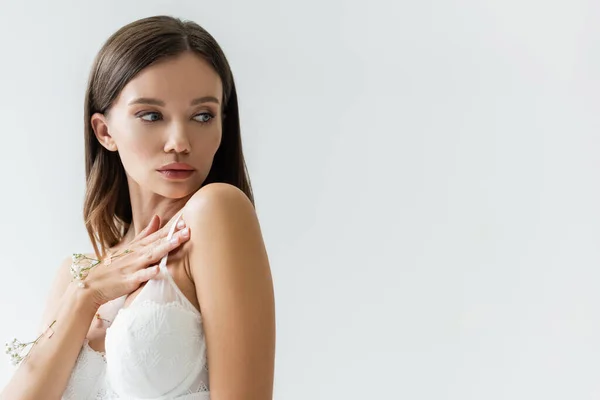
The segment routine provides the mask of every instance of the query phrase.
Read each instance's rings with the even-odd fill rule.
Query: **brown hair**
[[[254,205],[254,199],[242,150],[237,97],[233,76],[228,62],[222,50],[214,38],[198,24],[167,16],[155,16],[133,22],[121,28],[108,39],[99,52],[92,66],[85,97],[84,123],[85,143],[86,191],[84,205],[84,221],[97,257],[103,256],[106,250],[119,242],[132,221],[132,212],[128,185],[124,168],[117,152],[110,152],[100,145],[91,126],[91,116],[95,113],[106,113],[127,83],[143,69],[160,60],[190,51],[200,56],[210,64],[219,75],[223,86],[222,131],[222,141],[215,155],[211,169],[203,185],[215,182],[229,183],[243,191]]]

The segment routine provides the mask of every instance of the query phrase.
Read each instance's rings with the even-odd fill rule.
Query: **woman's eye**
[[[208,123],[213,117],[213,115],[209,113],[201,113],[199,114],[198,114],[193,118],[197,121],[203,123]]]
[[[161,119],[161,115],[159,113],[155,112],[149,112],[140,116],[141,119],[148,122],[153,122],[157,121]]]

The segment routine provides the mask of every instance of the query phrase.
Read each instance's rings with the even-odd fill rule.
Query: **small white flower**
[[[34,341],[25,343],[21,342],[15,338],[10,342],[5,345],[6,349],[5,353],[10,357],[10,360],[13,366],[16,366],[22,362],[29,353],[31,349],[39,340],[44,334],[43,332],[41,335],[37,337]],[[55,324],[56,320],[47,328],[50,329]],[[23,356],[23,352],[27,349],[27,350]]]
[[[73,280],[77,280],[80,281],[86,278],[90,270],[94,267],[99,264],[98,260],[90,258],[82,254],[76,253],[72,255],[72,263],[70,268],[70,272],[72,276]]]
[[[11,363],[13,366],[17,366],[18,365],[22,362],[23,358],[17,354],[12,354],[11,357]]]
[[[35,342],[26,343],[22,343],[15,338],[12,342],[6,344],[6,352],[9,356],[13,365],[17,365],[25,358],[21,354],[26,347],[31,344],[34,344]]]

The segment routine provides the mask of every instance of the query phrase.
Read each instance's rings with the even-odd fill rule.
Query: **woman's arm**
[[[160,219],[155,215],[146,227],[127,246],[127,251],[113,256],[110,267],[101,266],[90,270],[85,280],[86,288],[82,289],[70,282],[70,261],[65,261],[59,270],[49,299],[44,317],[44,323],[56,321],[52,327],[53,334],[50,338],[43,335],[22,363],[5,389],[0,395],[0,399],[13,400],[38,399],[51,400],[60,399],[65,389],[87,333],[99,307],[110,301],[131,293],[143,284],[157,275],[159,270],[156,265],[164,256],[189,240],[189,233],[184,224],[176,226],[177,231],[171,239],[166,240],[171,227],[167,224],[160,229]]]
[[[72,258],[68,256],[61,264],[55,276],[54,281],[50,289],[43,314],[41,324],[39,328],[41,331],[55,320],[62,300],[66,295],[67,289],[72,278],[70,272],[70,267],[72,263]]]
[[[275,350],[275,313],[273,287],[269,263],[258,221],[253,206],[243,192],[233,186],[225,184],[211,184],[204,187],[193,196],[184,209],[184,217],[191,230],[191,238],[189,244],[189,257],[190,267],[202,313],[207,345],[211,400],[272,400]]]
[[[88,297],[86,290],[82,290],[70,283],[70,276],[68,271],[70,264],[70,259],[64,262],[59,269],[50,293],[43,318],[43,323],[46,327],[56,320],[51,329],[54,333],[49,339],[45,334],[32,348],[0,395],[0,399],[13,400],[35,400],[40,399],[57,400],[61,398],[96,311],[93,300]]]

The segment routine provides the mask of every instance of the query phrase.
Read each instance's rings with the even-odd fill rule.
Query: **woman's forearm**
[[[36,400],[40,399],[57,400],[61,398],[69,379],[75,363],[97,309],[89,299],[85,291],[70,284],[62,299],[55,317],[56,322],[52,326],[52,335],[42,335],[40,339],[32,348],[0,395],[1,400]]]

